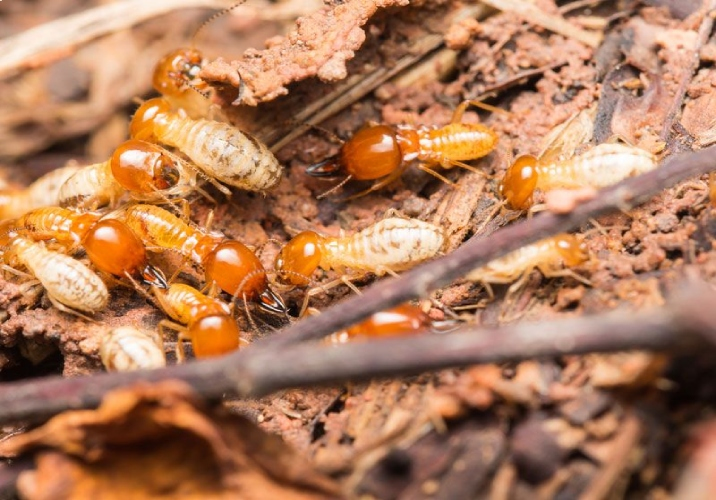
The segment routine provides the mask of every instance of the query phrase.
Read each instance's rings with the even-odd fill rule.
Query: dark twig
[[[694,153],[684,154],[670,158],[658,169],[643,175],[631,178],[613,186],[600,191],[597,197],[580,205],[568,214],[557,214],[545,213],[494,232],[489,237],[473,239],[443,258],[435,260],[404,274],[399,278],[385,281],[373,286],[359,297],[355,297],[327,310],[322,314],[298,323],[284,333],[256,343],[255,348],[271,346],[275,348],[311,339],[316,339],[350,325],[377,311],[389,308],[410,300],[426,296],[429,291],[442,287],[463,276],[471,270],[520,247],[557,233],[574,230],[591,219],[620,210],[626,211],[648,200],[664,189],[675,185],[683,180],[709,172],[716,164],[716,146]]]
[[[487,239],[472,240],[449,255],[417,268],[401,277],[376,284],[359,297],[354,297],[316,316],[301,321],[275,336],[229,356],[148,372],[105,374],[67,379],[56,377],[3,385],[0,389],[0,422],[46,417],[67,409],[96,406],[107,391],[142,380],[157,381],[172,378],[184,380],[206,397],[219,397],[226,394],[253,396],[284,388],[428,370],[443,367],[547,355],[640,348],[663,349],[680,345],[683,330],[715,332],[708,318],[692,307],[697,301],[702,311],[712,311],[716,302],[710,294],[700,293],[692,300],[679,302],[679,308],[636,317],[632,315],[573,320],[541,326],[518,325],[474,335],[431,336],[333,348],[295,344],[324,336],[356,322],[372,313],[427,294],[431,290],[444,285],[472,269],[521,246],[559,232],[571,230],[592,218],[621,209],[628,209],[646,201],[660,191],[688,178],[708,172],[716,162],[716,146],[701,151],[673,157],[657,170],[601,191],[599,196],[565,215],[544,214],[496,232]],[[690,311],[689,315],[675,315],[682,307]]]

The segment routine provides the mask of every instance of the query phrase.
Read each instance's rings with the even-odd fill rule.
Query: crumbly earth
[[[317,130],[308,130],[276,152],[287,173],[277,188],[264,195],[237,191],[228,201],[210,189],[218,205],[199,197],[191,202],[193,220],[202,224],[213,210],[213,228],[257,248],[264,264],[270,268],[279,246],[299,231],[310,229],[330,235],[362,229],[392,209],[445,227],[450,252],[471,237],[483,237],[524,215],[499,207],[498,180],[514,155],[545,153],[545,137],[563,122],[593,106],[593,142],[620,139],[663,157],[714,144],[716,116],[716,45],[699,2],[652,2],[632,10],[619,10],[608,2],[571,11],[569,2],[539,1],[536,5],[552,14],[562,12],[577,26],[605,28],[605,42],[596,50],[532,24],[509,12],[483,14],[460,2],[351,1],[330,3],[300,23],[286,34],[267,42],[266,21],[237,21],[234,34],[221,19],[204,30],[198,45],[224,57],[203,70],[206,78],[218,84],[214,97],[230,120],[272,142],[303,124],[291,122],[318,99],[339,100],[344,79],[357,87],[385,68],[392,68],[416,49],[416,41],[439,35],[451,49],[432,50],[404,72],[361,91],[366,96],[342,107]],[[709,358],[688,359],[635,352],[615,355],[576,356],[452,370],[419,377],[323,389],[287,391],[254,401],[228,401],[225,405],[285,439],[352,494],[373,498],[535,498],[666,496],[686,489],[682,473],[690,460],[693,436],[713,447],[711,420],[714,391]],[[494,286],[495,301],[480,284],[461,282],[433,293],[433,298],[475,324],[488,326],[662,306],[683,277],[695,276],[716,283],[716,217],[705,178],[691,180],[667,190],[634,211],[604,217],[582,228],[592,258],[573,270],[590,284],[572,278],[546,279],[534,271],[514,293],[502,285]],[[71,59],[0,83],[0,106],[0,130],[0,157],[6,160],[3,177],[19,185],[71,157],[89,161],[105,157],[125,136],[130,97],[147,94],[152,63],[168,48],[187,44],[197,16],[176,12],[176,22],[151,22],[88,46]],[[342,199],[367,187],[370,183],[350,182],[335,194],[317,199],[336,183],[307,176],[306,167],[335,153],[344,140],[370,120],[388,124],[445,125],[460,100],[484,98],[507,113],[468,110],[463,120],[485,122],[501,137],[494,153],[470,163],[483,174],[456,168],[442,172],[455,185],[448,185],[411,166],[397,181],[377,192],[347,202]],[[96,315],[96,324],[55,311],[33,284],[9,274],[0,283],[0,372],[10,378],[34,376],[59,368],[67,377],[101,371],[97,350],[103,329],[124,323],[153,328],[163,316],[129,287],[115,286],[110,308]],[[251,311],[251,320],[241,315],[247,339],[268,335],[287,321]],[[352,292],[342,286],[317,295],[310,304],[322,310]],[[6,21],[16,31],[47,18],[18,9]],[[111,92],[93,83],[111,67],[123,85]],[[295,313],[301,305],[304,292],[277,287]],[[239,75],[247,80],[242,102],[256,107],[229,105],[236,96]],[[41,16],[60,16],[83,6],[68,0],[56,9]],[[179,263],[170,256],[156,256],[156,263],[171,270]],[[317,273],[316,282],[333,280],[335,272]],[[196,282],[200,274],[188,271],[181,277]],[[126,39],[135,40],[129,55]],[[360,288],[374,278],[357,281]]]

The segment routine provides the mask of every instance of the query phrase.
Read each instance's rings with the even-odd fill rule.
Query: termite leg
[[[345,275],[341,276],[340,281],[347,286],[357,295],[362,295],[362,292],[354,285],[349,277]]]
[[[491,221],[492,221],[499,211],[503,210],[506,204],[506,200],[503,200],[497,203],[496,203],[494,207],[481,224],[475,229],[473,234],[476,235],[480,234]]]
[[[348,175],[336,185],[324,192],[316,196],[316,199],[319,200],[324,198],[334,193],[342,187],[348,182],[352,179],[352,175]]]
[[[479,175],[488,178],[492,177],[491,176],[479,169],[473,166],[467,164],[463,162],[455,160],[445,160],[442,165],[445,168],[451,168],[456,166],[462,168]]]
[[[166,330],[172,330],[177,332],[177,339],[175,352],[178,363],[183,363],[185,360],[185,355],[183,347],[183,342],[186,340],[190,340],[186,335],[186,329],[184,326],[167,319],[162,319],[157,325],[157,329],[163,342],[164,341]]]
[[[358,198],[378,190],[391,183],[395,180],[401,176],[407,166],[405,161],[403,165],[381,179],[373,183],[369,188],[358,193],[350,196],[344,199],[343,201],[346,201]],[[449,184],[451,182],[446,180]]]
[[[387,267],[383,266],[378,266],[375,270],[375,274],[379,276],[381,276],[387,274],[391,276],[392,277],[397,278],[399,277],[398,273]]]
[[[423,164],[419,164],[418,167],[421,170],[439,179],[449,185],[455,188],[456,184],[440,174],[426,165]]]
[[[12,267],[5,264],[0,264],[0,269],[11,274],[24,278],[29,281],[34,281],[38,283],[40,282],[34,276],[30,274],[16,269]]]
[[[495,113],[499,113],[509,115],[511,114],[508,111],[485,103],[479,100],[465,100],[460,103],[455,109],[450,123],[461,123],[464,113],[469,106],[473,106]]]
[[[530,267],[524,271],[518,280],[516,281],[509,287],[505,296],[505,300],[506,302],[508,297],[512,297],[515,295],[526,285],[530,275],[534,269],[534,267]]]
[[[186,360],[185,356],[184,342],[190,342],[191,344],[191,339],[189,335],[184,331],[179,331],[177,336],[177,340],[175,350],[175,354],[177,358],[177,363],[182,363]]]
[[[550,278],[570,277],[587,286],[591,287],[594,285],[588,279],[582,276],[574,271],[570,269],[564,269],[554,270],[544,269],[539,266],[538,267],[545,277]]]
[[[47,291],[47,296],[53,306],[62,312],[79,317],[89,322],[95,323],[99,323],[98,321],[78,311],[68,307],[58,301],[53,297],[49,291]]]
[[[332,142],[339,144],[342,144],[346,141],[333,132],[321,126],[308,122],[303,122],[298,125],[298,127],[302,127],[307,129],[312,129],[323,134]]]
[[[132,289],[132,286],[122,281],[113,275],[110,274],[103,271],[97,270],[98,273],[105,282],[112,288],[117,287],[122,287]]]
[[[489,283],[485,282],[481,284],[483,285],[483,287],[487,293],[488,295],[488,303],[493,301],[495,300],[495,296],[494,291],[492,287]]]

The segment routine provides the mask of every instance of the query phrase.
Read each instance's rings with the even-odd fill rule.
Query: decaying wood
[[[285,85],[315,75],[321,80],[330,82],[344,79],[347,75],[346,61],[352,58],[365,39],[365,34],[362,27],[378,9],[406,6],[408,0],[350,0],[346,2],[327,7],[316,13],[298,20],[296,29],[280,42],[263,51],[249,51],[238,61],[226,62],[222,59],[218,59],[202,69],[200,77],[211,84],[228,85],[244,89],[235,104],[246,104],[254,106],[260,102],[272,100],[289,92]]]

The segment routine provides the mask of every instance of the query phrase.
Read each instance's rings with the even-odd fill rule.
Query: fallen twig
[[[706,313],[716,307],[716,294],[700,285],[691,285],[665,309],[637,313],[620,311],[602,315],[566,319],[552,322],[517,324],[491,329],[469,326],[447,335],[426,335],[336,346],[304,344],[281,350],[265,349],[250,349],[209,362],[197,362],[149,372],[134,372],[68,379],[56,377],[38,381],[7,384],[0,390],[0,421],[45,417],[66,409],[96,406],[107,391],[140,381],[156,382],[175,377],[192,384],[198,393],[210,398],[220,397],[228,393],[246,397],[262,396],[281,389],[366,379],[380,376],[403,375],[449,367],[517,360],[536,357],[636,349],[673,351],[700,348],[716,331],[716,321]]]
[[[590,47],[595,48],[599,46],[603,37],[601,33],[586,31],[571,23],[561,16],[547,13],[532,3],[522,0],[481,0],[482,2],[496,9],[513,13],[525,19],[531,24],[539,26],[564,36],[568,38],[572,38]]]
[[[628,209],[646,201],[661,190],[688,178],[708,172],[716,161],[716,146],[698,152],[671,157],[661,168],[602,190],[598,196],[565,215],[544,214],[493,233],[489,239],[473,239],[449,255],[417,268],[401,277],[376,284],[359,297],[354,297],[318,315],[299,322],[271,338],[257,342],[252,347],[224,357],[148,372],[105,374],[69,379],[53,377],[0,386],[0,422],[43,418],[67,409],[96,406],[107,391],[141,380],[154,381],[176,378],[191,384],[204,397],[219,397],[226,394],[254,396],[285,388],[423,371],[445,367],[558,354],[637,349],[659,350],[679,346],[692,339],[684,334],[689,331],[715,335],[709,314],[716,305],[713,295],[699,290],[688,299],[677,302],[672,308],[646,314],[607,315],[597,318],[568,320],[536,326],[518,325],[466,335],[430,336],[344,346],[335,348],[295,344],[330,334],[375,312],[427,294],[429,290],[442,286],[472,269],[521,246],[553,234],[574,229],[591,218],[621,209]]]

